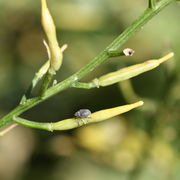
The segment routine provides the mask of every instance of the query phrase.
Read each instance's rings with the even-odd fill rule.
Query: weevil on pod
[[[74,115],[78,121],[79,126],[81,126],[81,125],[81,121],[83,124],[82,125],[85,124],[87,124],[87,120],[88,122],[87,118],[91,115],[91,111],[88,109],[81,109],[77,111]]]

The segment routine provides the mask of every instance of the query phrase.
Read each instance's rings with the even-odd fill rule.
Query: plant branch
[[[135,108],[142,106],[145,103],[142,101],[138,101],[138,102],[121,106],[116,107],[102,110],[95,112],[91,114],[87,117],[79,118],[76,117],[67,119],[57,122],[54,123],[50,122],[49,123],[37,122],[30,121],[23,118],[18,117],[14,116],[13,117],[14,122],[33,128],[41,129],[50,131],[57,130],[67,130],[79,127],[87,124],[100,122],[108,119],[121,114],[129,111]]]
[[[49,86],[53,79],[54,75],[55,74],[53,74],[48,71],[45,76],[44,79],[43,83],[40,90],[40,96],[43,98],[44,95]]]
[[[107,86],[123,81],[134,77],[143,73],[151,70],[157,67],[162,63],[168,60],[174,56],[174,53],[170,53],[158,59],[154,59],[148,60],[142,63],[129,66],[113,72],[108,73],[87,83],[79,82],[77,82],[72,84],[72,87],[77,88],[89,89],[97,87],[98,88],[101,86]]]
[[[92,81],[90,82],[85,83],[87,82],[76,82],[71,85],[73,88],[87,89],[97,88],[98,86]]]
[[[82,68],[76,73],[65,80],[52,87],[49,88],[44,95],[43,98],[39,97],[37,97],[27,100],[25,104],[22,104],[18,106],[8,114],[2,118],[0,120],[0,127],[2,127],[9,124],[13,122],[13,116],[18,116],[27,110],[40,103],[47,99],[63,90],[67,89],[69,87],[74,83],[81,79],[85,76],[91,72],[101,64],[107,60],[109,56],[106,52],[111,49],[116,49],[123,45],[132,35],[143,27],[144,23],[145,24],[151,19],[165,7],[169,4],[175,1],[176,0],[160,0],[156,5],[156,9],[153,9],[147,8],[141,16],[132,24],[119,36],[103,51],[97,56],[89,63]]]
[[[39,69],[37,73],[36,72],[32,80],[30,85],[25,93],[22,97],[20,103],[20,104],[24,104],[27,99],[29,99],[31,94],[33,90],[36,86],[38,83],[46,73],[48,71],[49,67],[49,59],[47,62],[43,64],[41,68]]]
[[[155,0],[149,0],[149,7],[150,9],[154,9],[156,7]]]

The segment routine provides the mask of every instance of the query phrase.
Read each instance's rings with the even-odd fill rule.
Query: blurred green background
[[[145,102],[144,106],[122,115],[100,123],[69,131],[51,133],[19,126],[14,129],[3,137],[0,137],[0,180],[91,180],[176,180],[180,179],[180,96],[180,77],[179,73],[180,67],[180,37],[180,4],[174,3],[164,10],[147,24],[126,43],[123,48],[127,47],[132,48],[136,51],[133,57],[112,58],[89,75],[83,80],[87,81],[106,73],[128,65],[139,63],[149,59],[158,58],[172,51],[175,53],[175,57],[154,70],[141,75],[128,81],[104,88],[88,90],[76,89],[69,89],[61,93],[23,114],[25,118],[35,121],[56,121],[73,116],[74,112],[82,108],[88,108],[93,112],[101,109],[108,108],[133,102],[138,99]],[[48,4],[57,26],[58,38],[61,45],[67,42],[68,46],[62,67],[56,77],[59,82],[78,70],[93,58],[111,42],[142,13],[148,4],[147,0],[56,0],[49,0]],[[4,115],[17,105],[23,93],[27,88],[34,74],[47,58],[46,50],[42,42],[45,37],[40,20],[40,1],[24,0],[0,0],[0,116]]]

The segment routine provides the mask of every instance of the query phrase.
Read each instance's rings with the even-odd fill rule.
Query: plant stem
[[[40,92],[40,95],[43,99],[43,97],[45,94],[45,93],[49,86],[52,81],[54,75],[48,71],[45,76],[44,79]]]
[[[40,129],[49,131],[53,131],[51,129],[51,123],[36,122],[30,121],[23,118],[18,117],[14,117],[13,120],[17,123],[28,127]]]
[[[96,85],[96,84],[91,81],[92,82],[83,83],[85,82],[76,82],[72,84],[72,87],[76,88],[85,89],[90,89],[98,87]]]
[[[149,0],[149,8],[154,9],[156,5],[155,4],[155,0]]]
[[[30,85],[25,93],[22,97],[20,103],[20,104],[24,104],[27,99],[29,99],[31,94],[33,90],[36,86],[38,83],[47,72],[49,68],[49,62],[50,64],[49,59],[47,62],[43,64],[41,68],[39,69],[37,73],[36,72],[32,80]]]
[[[116,49],[123,45],[132,35],[143,27],[143,25],[147,23],[153,17],[165,7],[169,4],[175,1],[176,0],[161,0],[156,4],[156,8],[154,9],[147,8],[142,15],[121,34],[103,51],[97,56],[89,63],[82,68],[76,73],[65,80],[52,87],[48,88],[43,98],[39,97],[37,97],[27,100],[25,104],[22,104],[18,106],[8,114],[2,118],[0,120],[0,127],[2,127],[9,124],[13,122],[12,116],[18,116],[27,110],[40,103],[54,95],[65,89],[66,89],[79,80],[91,72],[101,64],[107,60],[109,56],[106,52],[111,49]]]

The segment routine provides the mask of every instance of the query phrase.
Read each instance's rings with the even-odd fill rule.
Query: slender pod
[[[96,79],[94,80],[97,84],[97,80],[98,80],[98,85],[101,86],[107,86],[111,85],[120,81],[126,80],[136,76],[140,74],[153,69],[160,65],[162,63],[166,61],[175,55],[173,54],[175,53],[169,53],[169,54],[159,59],[150,60],[143,62],[145,63],[138,64],[124,68],[121,69],[117,71],[113,72],[107,74],[102,76],[98,79]]]
[[[42,25],[46,34],[46,35],[48,39],[48,44],[51,58],[50,59],[50,70],[49,68],[50,73],[55,74],[56,71],[58,71],[62,63],[63,56],[62,52],[59,47],[56,35],[56,28],[52,17],[47,6],[46,0],[41,0],[42,12],[41,10],[42,16]]]
[[[131,104],[120,106],[112,108],[99,111],[96,112],[91,114],[90,117],[93,120],[90,122],[99,122],[113,117],[118,115],[129,111],[133,109],[143,105],[145,103],[142,101],[138,101],[138,102]]]
[[[133,109],[143,105],[144,103],[143,101],[139,101],[135,103],[122,106],[120,106],[112,108],[101,110],[88,115],[88,117],[84,118],[83,116],[83,119],[88,123],[86,124],[94,123],[106,120],[113,117],[129,111]],[[72,118],[70,119],[66,119],[66,120],[51,124],[52,126],[52,130],[65,130],[74,128],[79,126],[79,123],[76,118]]]
[[[113,117],[129,111],[133,109],[143,105],[145,103],[142,101],[138,101],[138,102],[131,104],[120,106],[108,109],[101,110],[93,113],[91,115],[91,113],[88,109],[88,112],[86,108],[84,111],[84,109],[75,113],[78,117],[78,118],[82,118],[87,122],[86,124],[93,123],[94,123],[106,120]],[[13,119],[13,121],[19,124],[21,124],[29,127],[41,129],[50,131],[59,130],[67,130],[79,127],[81,125],[86,125],[83,123],[79,124],[79,119],[78,121],[77,117],[73,118],[66,119],[55,123],[49,123],[35,122],[31,121],[18,117],[14,116]]]

